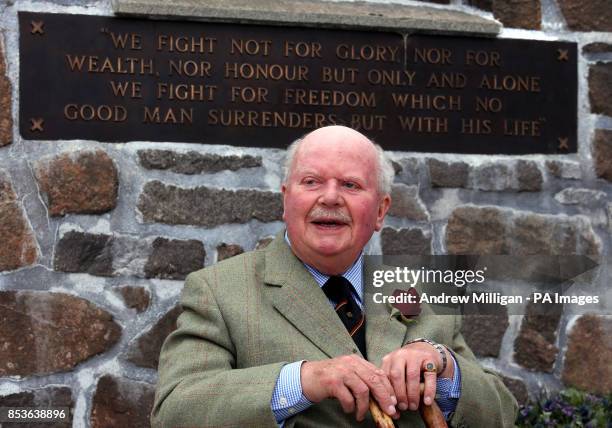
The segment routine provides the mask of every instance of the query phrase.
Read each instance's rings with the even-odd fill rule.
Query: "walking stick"
[[[381,410],[377,402],[370,397],[369,405],[369,409],[375,422],[376,428],[395,428],[393,421],[390,417]]]
[[[435,401],[434,400],[430,406],[425,405],[420,399],[419,412],[427,428],[448,428],[444,415]],[[377,428],[395,428],[392,418],[382,411],[376,401],[370,398],[369,404],[369,408],[375,422]],[[421,395],[422,394],[425,386],[421,383],[420,388]]]

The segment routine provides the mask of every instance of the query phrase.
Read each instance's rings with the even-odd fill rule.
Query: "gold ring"
[[[437,370],[435,364],[431,362],[427,363],[426,362],[425,368],[425,372],[437,373]]]

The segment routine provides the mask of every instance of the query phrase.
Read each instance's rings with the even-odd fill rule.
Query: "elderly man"
[[[189,275],[181,299],[183,310],[177,329],[166,339],[160,357],[159,380],[152,420],[156,427],[314,427],[373,426],[367,409],[370,395],[399,427],[423,426],[416,410],[421,399],[428,406],[435,399],[452,426],[487,427],[513,426],[517,404],[498,378],[480,367],[459,332],[460,320],[454,316],[437,316],[423,312],[417,323],[405,324],[390,316],[389,307],[372,302],[373,290],[362,280],[369,270],[362,251],[374,232],[380,230],[391,202],[389,193],[394,171],[380,148],[360,133],[341,126],[329,126],[312,132],[288,148],[287,166],[282,188],[286,229],[265,249],[247,253]],[[418,389],[422,377],[426,386],[422,398]]]

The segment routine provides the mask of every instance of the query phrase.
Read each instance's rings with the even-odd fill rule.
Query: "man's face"
[[[301,260],[328,274],[340,274],[353,263],[375,230],[380,230],[390,203],[389,195],[380,196],[378,189],[376,150],[364,136],[348,128],[333,126],[317,130],[305,137],[297,151],[291,173],[282,189],[284,197],[284,219],[293,250]]]

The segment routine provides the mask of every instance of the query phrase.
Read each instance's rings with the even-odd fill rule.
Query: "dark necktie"
[[[335,311],[343,323],[364,357],[367,358],[365,342],[365,317],[352,295],[351,290],[352,286],[348,280],[341,276],[331,276],[322,287],[326,295],[334,304]]]

